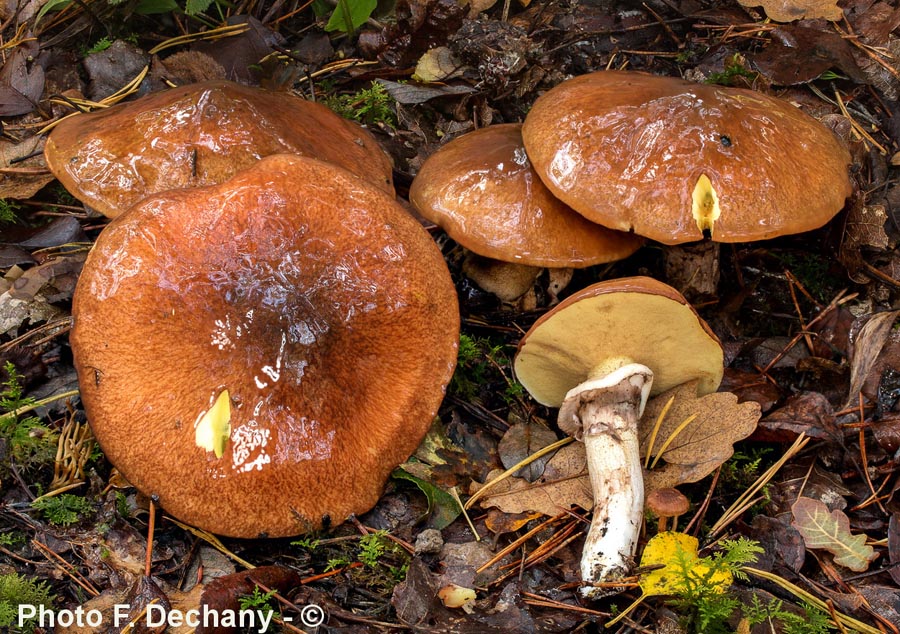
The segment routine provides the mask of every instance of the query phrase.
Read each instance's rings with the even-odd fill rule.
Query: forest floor
[[[273,632],[498,632],[900,632],[900,332],[894,325],[900,281],[900,193],[896,166],[900,164],[900,8],[890,0],[755,0],[746,7],[734,0],[567,1],[563,0],[424,0],[312,2],[129,0],[8,0],[0,9],[0,122],[0,613],[0,629],[50,632],[49,621],[18,623],[19,605],[44,605],[59,618],[55,632],[119,631],[130,619],[139,619],[134,631],[163,631],[138,618],[165,604],[176,613],[200,608],[274,610]],[[759,242],[721,245],[718,279],[698,276],[698,254],[650,242],[625,260],[578,270],[561,297],[603,279],[648,274],[681,289],[725,345],[726,374],[720,390],[759,406],[760,416],[734,432],[719,431],[744,416],[739,405],[693,406],[708,436],[701,448],[676,439],[667,456],[683,470],[672,480],[692,503],[674,529],[700,540],[656,557],[673,578],[653,586],[648,567],[623,590],[592,602],[579,597],[579,558],[590,511],[582,449],[575,443],[538,458],[470,505],[465,503],[485,481],[559,439],[554,411],[536,404],[515,380],[511,366],[520,336],[553,304],[555,280],[545,271],[519,303],[504,303],[475,286],[461,272],[462,250],[437,227],[425,224],[444,252],[459,294],[463,330],[458,365],[435,425],[417,454],[394,474],[374,510],[323,532],[287,539],[223,540],[179,523],[122,480],[89,436],[68,341],[72,293],[87,250],[107,221],[75,200],[50,174],[41,155],[48,125],[80,108],[121,100],[128,86],[144,93],[217,75],[318,100],[367,126],[392,158],[398,199],[404,200],[423,161],[451,138],[494,124],[522,121],[537,97],[569,77],[605,69],[625,69],[751,89],[790,101],[832,129],[851,151],[854,192],[841,212],[820,230]],[[657,531],[656,518],[648,518],[641,550]],[[190,632],[193,626],[172,622],[169,632]],[[116,604],[130,606],[115,628]]]

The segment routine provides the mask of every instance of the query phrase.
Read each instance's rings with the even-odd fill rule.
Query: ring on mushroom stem
[[[86,413],[97,439],[110,461],[139,489],[158,493],[161,506],[179,519],[215,533],[238,537],[281,536],[301,533],[370,509],[378,500],[390,471],[414,451],[430,426],[456,363],[459,320],[455,290],[442,255],[426,231],[390,196],[339,167],[290,154],[266,157],[222,184],[167,192],[144,200],[105,227],[89,255],[75,291],[71,343]],[[93,383],[93,368],[103,373],[103,382]]]
[[[314,158],[345,168],[384,191],[394,194],[391,161],[369,132],[356,123],[342,118],[325,106],[284,92],[271,91],[226,81],[208,81],[165,90],[129,102],[62,120],[49,135],[44,152],[48,167],[72,195],[112,219],[147,196],[177,188],[218,184],[267,155],[286,153]]]
[[[614,581],[629,574],[643,519],[644,495],[637,424],[650,394],[658,393],[697,378],[699,393],[705,394],[716,390],[723,375],[723,350],[717,337],[677,291],[649,277],[632,277],[601,282],[576,293],[542,316],[522,338],[514,362],[516,377],[539,403],[559,408],[558,425],[565,432],[584,442],[594,499],[593,519],[586,539],[581,562],[584,596],[597,597],[608,592],[591,584]]]

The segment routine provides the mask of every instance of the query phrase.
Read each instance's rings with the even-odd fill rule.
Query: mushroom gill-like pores
[[[147,198],[105,227],[88,257],[74,295],[71,343],[86,413],[104,453],[129,481],[183,521],[220,534],[239,537],[292,535],[337,522],[373,507],[391,470],[413,452],[432,422],[455,365],[459,327],[455,290],[440,252],[425,230],[389,196],[338,167],[303,157],[282,155],[267,157],[220,185],[172,191]]]
[[[480,129],[455,138],[433,154],[424,162],[410,189],[410,201],[421,214],[441,227],[460,245],[484,257],[536,267],[584,267],[626,258],[640,247],[642,239],[635,235],[612,230],[588,221],[552,195],[533,170],[522,142],[521,124],[499,124]]]
[[[677,291],[646,276],[603,281],[577,292],[540,318],[521,340],[514,364],[516,376],[538,403],[559,408],[558,421],[560,429],[584,442],[594,498],[593,518],[585,543],[581,564],[585,596],[594,597],[605,593],[595,583],[614,581],[628,574],[639,536],[644,505],[643,479],[639,451],[638,422],[649,396],[696,378],[700,395],[717,390],[723,374],[723,350],[717,337]]]
[[[48,167],[72,195],[112,219],[145,197],[171,189],[220,183],[266,155],[288,153],[314,158],[343,167],[388,193],[394,194],[391,161],[368,131],[355,123],[342,118],[325,106],[284,92],[271,91],[224,81],[208,81],[170,89],[106,109],[65,119],[49,134],[44,152]]]
[[[693,83],[679,79],[625,71],[601,71],[566,80],[537,99],[524,122],[523,141],[535,169],[553,194],[590,220],[611,228],[633,232],[669,245],[700,240],[707,231],[715,242],[736,242],[766,239],[819,228],[840,211],[852,189],[848,171],[851,156],[830,130],[788,102],[751,90]]]

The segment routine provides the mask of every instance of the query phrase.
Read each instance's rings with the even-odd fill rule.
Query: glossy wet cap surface
[[[590,378],[595,370],[610,359],[623,359],[648,366],[654,374],[652,392],[656,394],[696,378],[699,394],[714,393],[722,379],[724,367],[723,349],[717,337],[706,323],[674,288],[648,277],[637,276],[599,282],[573,294],[540,318],[521,339],[514,363],[517,378],[537,401],[548,406],[559,407],[568,391]]]
[[[389,193],[393,193],[391,161],[368,131],[353,122],[343,119],[325,106],[289,94],[222,81],[209,81],[166,90],[103,110],[72,117],[61,122],[49,135],[44,152],[49,168],[72,195],[107,216],[114,218],[145,197],[171,189],[221,183],[264,156],[279,153],[291,153],[319,159],[343,167]]]
[[[584,267],[625,258],[639,248],[643,240],[635,235],[611,230],[588,221],[552,195],[534,171],[526,154],[521,135],[521,124],[502,124],[480,129],[453,139],[428,158],[414,180],[410,190],[410,201],[422,215],[442,227],[455,241],[471,251],[485,257],[540,267]]]
[[[624,71],[602,71],[567,80],[538,98],[525,120],[522,136],[530,159],[546,185],[557,196],[591,221],[670,244],[699,240],[704,236],[692,212],[694,189],[704,174],[715,191],[720,213],[711,226],[711,239],[726,242],[757,240],[806,231],[822,226],[841,209],[852,188],[848,173],[850,155],[829,129],[787,102],[754,91],[693,83],[678,79]]]
[[[431,424],[456,361],[459,320],[455,291],[443,258],[427,232],[389,196],[338,168],[306,158],[282,155],[266,158],[221,185],[169,192],[145,200],[104,229],[87,260],[74,297],[71,343],[87,416],[105,454],[127,479],[179,519],[216,533],[244,537],[298,534],[370,509],[379,498],[390,471],[413,452]]]

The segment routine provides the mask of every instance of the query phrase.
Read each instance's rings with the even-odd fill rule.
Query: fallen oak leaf
[[[739,404],[735,395],[728,392],[719,392],[697,397],[696,382],[688,382],[658,395],[649,401],[640,422],[639,432],[642,456],[646,458],[662,458],[666,465],[645,471],[645,489],[648,493],[653,490],[698,481],[713,471],[733,455],[733,443],[749,436],[756,428],[761,412],[759,404],[751,401]],[[695,417],[679,431],[678,427],[691,417]],[[671,400],[668,411],[663,411]]]
[[[801,534],[807,547],[813,549],[823,549],[835,555],[834,562],[856,572],[864,572],[878,556],[872,547],[866,544],[866,535],[861,533],[854,535],[850,532],[849,518],[840,510],[829,511],[828,507],[821,501],[801,496],[791,507],[793,518],[792,524]]]
[[[509,469],[526,460],[531,455],[545,447],[557,441],[556,434],[547,427],[541,424],[533,422],[525,422],[516,424],[509,428],[498,443],[498,455],[504,467]],[[551,456],[545,455],[530,461],[515,472],[516,476],[523,477],[529,481],[535,481],[541,476]]]
[[[648,402],[639,429],[642,453],[660,457],[667,464],[644,472],[645,492],[699,480],[712,472],[733,454],[733,443],[750,435],[755,429],[761,414],[759,405],[754,402],[738,403],[735,395],[725,392],[697,397],[696,382],[689,382],[656,396]],[[520,478],[510,478],[492,485],[491,492],[480,501],[483,508],[494,506],[507,513],[535,511],[552,516],[574,505],[590,511],[593,507],[593,494],[587,470],[583,444],[577,443],[561,448],[548,463],[541,478],[532,483]],[[657,428],[655,450],[651,445],[650,439],[660,414],[670,400],[672,404]],[[676,429],[690,417],[689,422],[676,434]],[[488,483],[497,476],[495,472],[486,477]]]
[[[554,516],[574,505],[589,511],[593,506],[593,493],[587,473],[586,458],[583,445],[579,443],[573,443],[561,448],[547,464],[542,477],[532,483],[522,478],[510,477],[492,486],[491,492],[483,497],[480,503],[483,508],[496,507],[507,513],[539,512],[548,516]],[[488,475],[488,483],[503,471],[498,470]]]

